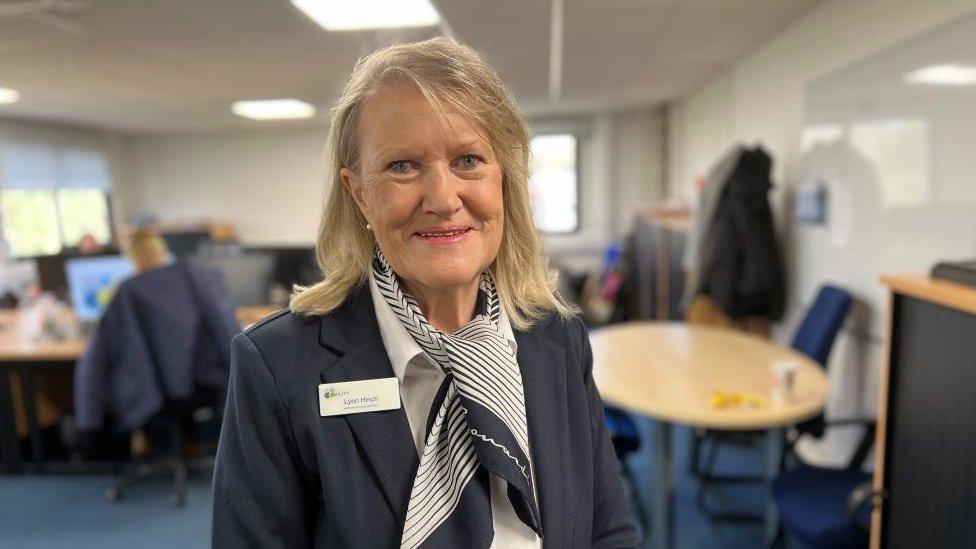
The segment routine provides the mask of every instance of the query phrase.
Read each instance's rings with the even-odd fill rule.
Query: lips
[[[435,244],[449,244],[462,241],[472,228],[465,226],[450,226],[448,227],[430,227],[421,229],[414,233],[415,237],[424,242]]]
[[[444,236],[451,236],[464,233],[469,229],[465,227],[465,228],[437,229],[427,229],[417,232],[417,234],[423,237]]]

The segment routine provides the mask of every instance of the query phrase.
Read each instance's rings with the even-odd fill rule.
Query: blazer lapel
[[[336,313],[322,319],[320,329],[320,344],[337,355],[335,360],[325,365],[320,374],[323,383],[329,383],[393,377],[394,373],[381,338],[368,288],[361,287]],[[400,524],[404,524],[407,505],[419,461],[405,412],[402,406],[395,410],[343,415],[379,481],[387,501]]]
[[[572,521],[568,514],[565,483],[570,481],[568,458],[570,450],[567,398],[566,377],[566,350],[544,334],[546,326],[539,326],[529,332],[514,331],[518,348],[517,355],[524,388],[532,458],[543,528],[543,545],[548,548],[568,547],[572,545]]]

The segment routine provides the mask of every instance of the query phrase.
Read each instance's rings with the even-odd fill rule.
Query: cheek
[[[393,232],[405,225],[410,219],[420,199],[410,186],[399,185],[392,183],[378,181],[371,185],[371,189],[366,198],[368,208],[373,226],[383,231]]]
[[[480,185],[476,189],[473,194],[473,198],[470,202],[469,207],[473,215],[483,222],[491,224],[496,230],[500,230],[502,224],[504,220],[504,206],[501,180],[500,175],[497,180]]]

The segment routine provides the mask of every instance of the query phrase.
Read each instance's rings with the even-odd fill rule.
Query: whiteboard
[[[937,261],[976,258],[976,14],[813,82],[808,86],[798,185],[824,184],[828,190],[826,223],[819,225],[797,224],[794,228],[794,249],[798,298],[811,299],[820,283],[835,282],[847,288],[869,307],[867,330],[874,336],[883,335],[886,295],[878,276],[891,273],[927,273]],[[941,84],[917,82],[936,78]]]

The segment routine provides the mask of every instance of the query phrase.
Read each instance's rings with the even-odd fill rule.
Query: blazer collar
[[[320,318],[319,344],[325,348],[340,356],[344,355],[347,350],[360,344],[363,340],[378,332],[378,327],[369,290],[364,282],[353,290],[345,302],[336,311]]]
[[[322,317],[320,323],[319,344],[334,354],[334,359],[326,363],[320,371],[320,379],[326,383],[395,377],[380,335],[368,287],[361,285],[335,313]],[[402,406],[395,410],[343,415],[379,481],[385,497],[399,524],[403,524],[415,474],[419,461],[405,412]]]

